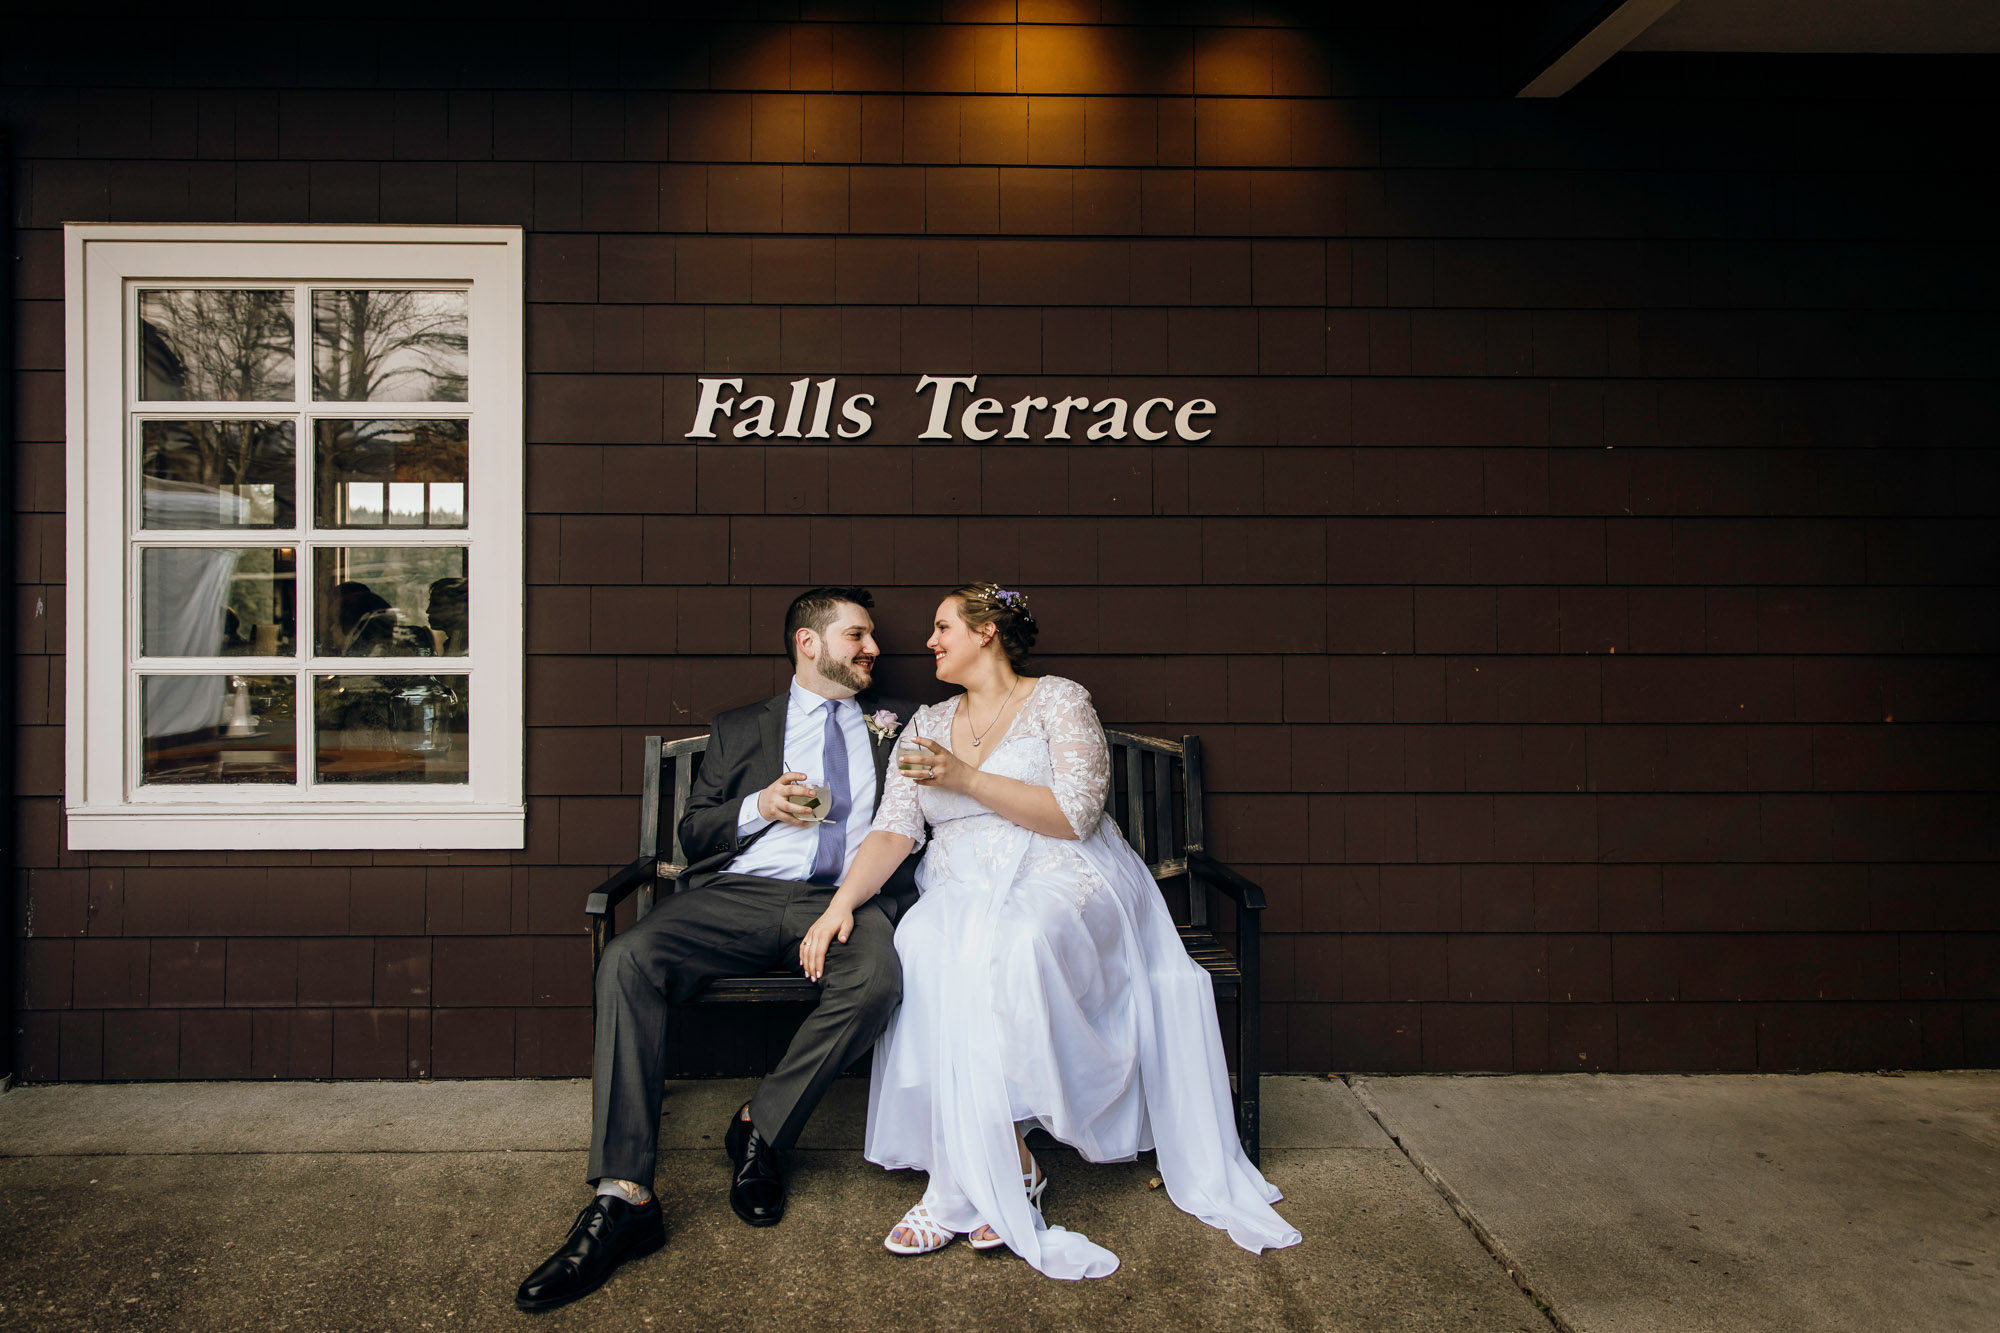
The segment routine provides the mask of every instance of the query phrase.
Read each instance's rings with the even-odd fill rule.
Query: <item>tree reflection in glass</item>
[[[372,290],[318,290],[312,296],[313,396],[320,401],[467,401],[468,347],[468,297],[464,291]]]
[[[468,423],[465,419],[346,420],[324,419],[315,422],[315,521],[323,528],[374,527],[463,528],[466,524]]]
[[[315,776],[318,783],[395,783],[462,784],[468,781],[468,730],[469,678],[464,675],[327,675],[313,678],[313,703],[317,741]]]
[[[141,398],[147,401],[256,402],[288,401],[295,397],[293,299],[290,290],[188,289],[142,291],[139,295]]]
[[[148,785],[252,784],[290,784],[296,780],[297,766],[295,682],[291,676],[197,674],[141,676],[144,743],[140,781]]]
[[[296,592],[295,558],[293,548],[204,546],[183,548],[153,547],[143,550],[141,569],[142,618],[141,651],[146,657],[289,656],[295,651]]]
[[[427,545],[387,547],[318,546],[313,556],[317,654],[328,656],[373,657],[466,656],[469,645],[466,629],[467,547]]]
[[[146,420],[139,424],[144,526],[151,529],[221,529],[291,527],[295,521],[294,504],[295,427],[293,421],[209,420]]]

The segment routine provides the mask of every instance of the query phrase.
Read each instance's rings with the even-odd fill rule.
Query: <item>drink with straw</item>
[[[806,808],[805,819],[810,822],[822,822],[831,812],[833,797],[831,786],[814,782],[812,786],[812,795],[798,799],[796,803]]]

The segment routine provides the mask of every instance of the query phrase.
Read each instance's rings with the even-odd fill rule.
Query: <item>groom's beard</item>
[[[849,661],[822,661],[819,667],[821,676],[830,682],[859,693],[868,689],[872,683],[872,677]]]

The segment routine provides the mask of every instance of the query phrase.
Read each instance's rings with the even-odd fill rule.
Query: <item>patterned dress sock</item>
[[[597,1196],[612,1196],[621,1197],[635,1206],[642,1206],[653,1198],[650,1188],[631,1182],[606,1178],[599,1181],[595,1192]]]

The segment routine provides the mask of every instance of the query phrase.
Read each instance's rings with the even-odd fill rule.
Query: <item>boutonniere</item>
[[[866,726],[878,744],[894,736],[902,723],[899,715],[891,710],[881,709],[864,717]]]

